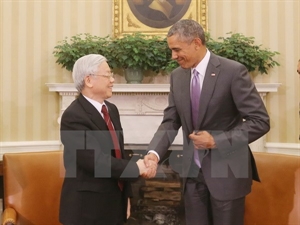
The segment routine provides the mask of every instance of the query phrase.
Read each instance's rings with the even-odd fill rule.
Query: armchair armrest
[[[6,208],[3,213],[2,216],[2,225],[16,225],[17,214],[15,210],[12,208]]]

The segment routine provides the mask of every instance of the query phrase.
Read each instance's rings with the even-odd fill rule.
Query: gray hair
[[[178,36],[181,40],[189,42],[193,41],[194,38],[200,38],[201,41],[204,46],[206,42],[205,37],[205,33],[201,25],[197,22],[193,20],[188,19],[184,19],[177,22],[172,26],[168,32],[167,37],[173,36],[174,35],[178,35]]]
[[[96,73],[99,65],[107,60],[104,56],[97,54],[90,54],[82,57],[77,60],[74,65],[72,75],[73,79],[76,89],[80,92],[83,90],[84,86],[84,80],[85,76]]]

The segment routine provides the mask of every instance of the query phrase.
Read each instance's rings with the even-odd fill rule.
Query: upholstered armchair
[[[58,218],[60,193],[64,175],[64,171],[62,157],[62,151],[46,151],[44,152],[12,153],[4,154],[3,159],[3,171],[4,193],[4,211],[2,217],[2,225],[60,225]]]
[[[246,198],[245,221],[244,225],[300,225],[300,156],[281,154],[256,152],[254,155],[259,173],[261,181],[260,183],[254,182],[252,187],[252,191]]]

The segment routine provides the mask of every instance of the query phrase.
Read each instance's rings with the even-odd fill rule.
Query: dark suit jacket
[[[112,140],[105,121],[95,107],[80,94],[78,98],[64,111],[61,121],[61,140],[64,146],[64,165],[66,170],[66,174],[61,193],[60,214],[60,221],[64,224],[106,224],[119,224],[126,220],[127,200],[132,194],[131,186],[128,180],[139,177],[139,170],[136,163],[125,159],[118,159],[114,157],[114,149]],[[123,157],[124,158],[124,146],[122,130],[119,113],[115,105],[105,101],[109,111],[110,116],[117,134]],[[124,180],[125,187],[122,193],[118,186],[118,180]]]
[[[165,110],[163,120],[147,149],[155,149],[162,158],[177,134],[178,129],[182,126],[183,134],[183,170],[182,172],[184,188],[187,177],[197,176],[191,173],[191,169],[194,147],[188,136],[195,130],[205,130],[211,133],[216,143],[217,149],[208,149],[199,151],[202,170],[208,187],[213,197],[220,200],[230,200],[245,196],[251,191],[252,179],[259,180],[254,159],[248,144],[259,138],[269,131],[269,118],[263,102],[248,74],[247,69],[240,63],[217,56],[211,53],[202,88],[200,100],[198,126],[193,128],[191,115],[190,92],[190,84],[191,74],[190,69],[177,68],[171,74],[169,100],[169,105]]]

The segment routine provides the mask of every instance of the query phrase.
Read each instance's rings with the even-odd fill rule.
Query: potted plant
[[[171,52],[168,47],[166,39],[158,36],[147,36],[140,33],[135,33],[118,38],[93,36],[89,33],[72,36],[70,39],[66,38],[58,43],[54,48],[53,54],[57,58],[56,62],[71,72],[76,60],[82,56],[93,53],[103,55],[108,59],[108,63],[112,69],[121,69],[125,71],[123,75],[128,76],[128,70],[134,71],[135,75],[140,71],[143,76],[155,76],[160,72],[163,76],[178,66],[177,62],[171,59]],[[229,33],[230,37],[220,37],[216,40],[212,39],[207,32],[207,47],[216,54],[227,58],[235,60],[245,65],[249,72],[258,72],[267,74],[269,69],[275,66],[279,66],[279,63],[273,59],[279,52],[272,51],[254,43],[254,37],[247,37],[239,33]],[[142,78],[127,82],[139,83],[143,79]]]
[[[217,41],[210,37],[209,33],[207,33],[207,47],[214,53],[220,56],[234,60],[239,62],[243,64],[247,68],[250,73],[256,71],[262,74],[267,74],[269,69],[280,65],[277,61],[274,60],[274,57],[280,52],[272,51],[266,48],[262,48],[262,45],[256,45],[253,37],[247,37],[242,34],[229,32],[230,36],[226,37],[219,37]]]
[[[144,75],[155,75],[161,72],[164,74],[170,70],[178,66],[171,63],[171,52],[168,47],[166,40],[158,36],[147,36],[140,33],[135,33],[130,35],[124,35],[123,37],[119,38],[112,39],[108,47],[109,49],[108,62],[112,68],[120,68],[124,69],[125,78],[128,83],[140,83],[142,80]],[[150,71],[153,73],[143,73],[146,71]]]
[[[60,64],[64,68],[71,71],[76,60],[82,56],[93,53],[103,55],[107,58],[109,66],[113,69],[124,69],[125,79],[130,79],[130,73],[133,73],[133,80],[128,80],[127,83],[140,83],[144,76],[154,76],[160,72],[164,75],[169,71],[177,67],[178,66],[177,62],[171,60],[171,52],[168,47],[166,40],[158,36],[147,36],[140,33],[135,33],[130,35],[126,35],[120,38],[103,37],[93,36],[89,34],[79,34],[72,36],[69,40],[66,38],[58,43],[54,48],[53,56],[57,57],[56,63]],[[143,73],[146,71],[151,73]]]
[[[66,38],[58,43],[54,48],[53,54],[57,58],[56,62],[63,67],[61,68],[65,68],[69,71],[72,71],[74,65],[77,59],[85,55],[90,54],[100,54],[105,56],[108,55],[108,49],[107,47],[110,42],[110,37],[108,36],[104,37],[94,36],[90,34],[87,33],[83,34],[78,34],[71,37],[70,39]]]

